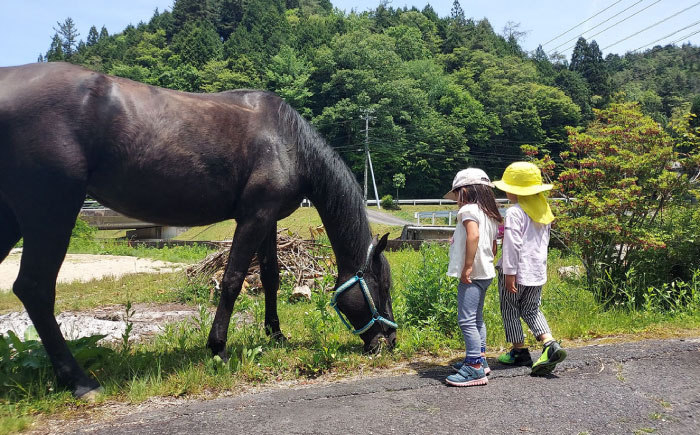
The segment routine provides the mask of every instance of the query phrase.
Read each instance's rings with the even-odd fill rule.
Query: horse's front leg
[[[286,339],[281,331],[277,310],[277,294],[280,282],[279,275],[279,269],[277,255],[277,233],[275,225],[262,242],[258,250],[258,258],[260,266],[260,272],[261,280],[265,293],[265,330],[268,335],[279,341],[283,341]]]
[[[256,215],[237,221],[237,227],[233,239],[231,250],[222,281],[220,300],[209,336],[207,346],[213,353],[223,359],[227,358],[226,351],[227,333],[235,301],[240,293],[243,282],[253,256],[261,242],[260,234],[267,234],[271,225],[275,222],[273,217]]]

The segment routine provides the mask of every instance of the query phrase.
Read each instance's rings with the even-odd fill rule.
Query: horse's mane
[[[298,156],[297,167],[308,188],[307,195],[319,211],[323,218],[329,218],[340,226],[338,235],[344,236],[342,242],[350,248],[351,252],[364,253],[371,239],[371,233],[366,215],[365,205],[358,182],[336,151],[332,149],[312,126],[295,110],[285,102],[281,102],[279,109],[281,123],[289,129],[288,134],[295,139]],[[331,238],[332,228],[326,228]]]

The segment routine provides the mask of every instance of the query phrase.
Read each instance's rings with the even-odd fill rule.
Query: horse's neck
[[[368,245],[371,241],[371,234],[364,213],[354,213],[350,212],[345,216],[339,216],[334,213],[326,213],[316,205],[324,225],[337,260],[339,272],[349,272],[354,273],[362,266]],[[347,224],[352,221],[356,222],[359,221],[365,223],[359,225],[351,224]]]
[[[310,180],[312,187],[308,195],[319,213],[331,243],[337,261],[339,273],[347,272],[354,273],[361,267],[365,260],[366,251],[371,240],[371,233],[363,201],[356,182],[349,170],[344,164],[340,166],[334,163],[331,167],[324,165],[325,173],[316,173]]]

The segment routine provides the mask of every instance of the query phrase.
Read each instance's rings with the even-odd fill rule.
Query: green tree
[[[696,129],[700,128],[700,95],[696,95],[693,99],[690,109],[691,118],[689,124],[691,127]]]
[[[269,66],[266,72],[268,83],[268,88],[275,92],[305,117],[310,118],[312,113],[308,105],[312,94],[308,87],[308,83],[311,75],[312,69],[311,65],[303,59],[300,59],[294,49],[288,46],[283,46],[278,54],[272,58]]]
[[[593,112],[590,104],[591,100],[591,92],[587,81],[577,72],[571,71],[567,69],[563,69],[558,72],[554,78],[554,82],[557,87],[565,92],[580,109],[582,120],[587,121],[593,119]]]
[[[216,13],[213,0],[175,0],[172,9],[172,14],[174,21],[173,33],[178,33],[184,31],[187,24],[200,23],[205,22],[213,25]]]
[[[218,2],[217,13],[217,31],[224,40],[228,39],[242,19],[243,15],[243,0],[221,0]]]
[[[448,25],[446,29],[446,34],[443,49],[443,53],[451,53],[455,48],[464,46],[467,40],[467,35],[470,23],[467,19],[459,1],[458,0],[454,0],[452,6]]]
[[[392,176],[393,185],[396,189],[396,199],[399,200],[399,189],[403,189],[405,187],[406,183],[406,179],[405,174],[401,173],[397,173]]]
[[[180,55],[183,61],[192,65],[198,68],[211,60],[216,60],[221,56],[222,50],[222,43],[218,34],[212,24],[204,22],[194,23],[189,22],[183,26],[182,31],[173,36],[172,47],[174,52]]]
[[[386,33],[395,40],[396,47],[395,50],[402,60],[406,61],[426,58],[431,55],[430,49],[426,46],[420,29],[403,25],[387,28]]]
[[[582,77],[586,79],[590,88],[592,95],[598,96],[600,101],[596,106],[600,107],[606,103],[611,94],[611,90],[610,75],[597,42],[593,40],[589,45],[583,37],[578,39],[573,52],[570,65],[570,70],[580,73]]]
[[[557,187],[563,195],[571,200],[560,204],[557,228],[566,240],[579,246],[588,279],[589,286],[603,303],[629,302],[630,296],[637,305],[648,285],[660,284],[657,268],[648,260],[665,248],[670,236],[660,224],[665,210],[679,202],[689,193],[690,181],[687,174],[673,171],[675,165],[698,168],[698,158],[676,152],[670,136],[662,130],[656,122],[641,113],[638,105],[614,103],[607,109],[596,112],[596,118],[583,133],[572,128],[569,135],[570,150],[561,154],[566,169],[558,175]]]
[[[230,64],[230,61],[218,60],[213,60],[205,64],[199,73],[201,86],[201,90],[205,92],[218,92],[228,90],[243,88],[253,88],[258,87],[256,81],[246,74],[236,70],[236,65]]]
[[[60,37],[57,32],[53,37],[50,47],[46,54],[45,59],[49,62],[58,61],[62,61],[66,58],[63,51],[63,44]]]
[[[87,46],[93,46],[97,43],[99,38],[99,34],[96,28],[93,24],[90,29],[87,37],[87,41],[86,42]]]
[[[80,35],[72,18],[68,17],[63,23],[57,22],[58,29],[54,27],[56,34],[60,37],[64,58],[70,58],[77,48],[78,36]]]

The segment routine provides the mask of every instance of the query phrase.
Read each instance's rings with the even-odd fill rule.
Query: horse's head
[[[364,351],[369,352],[376,352],[383,346],[393,348],[396,342],[396,336],[390,291],[391,285],[391,277],[389,264],[382,252],[387,246],[388,232],[380,240],[376,235],[372,240],[365,265],[359,274],[354,276],[349,273],[339,274],[337,288],[348,287],[337,296],[337,308],[343,313],[354,330],[364,340]],[[363,284],[371,297],[371,301],[366,298],[363,292]],[[373,313],[371,304],[375,307],[377,313]],[[366,330],[361,331],[369,325]]]

